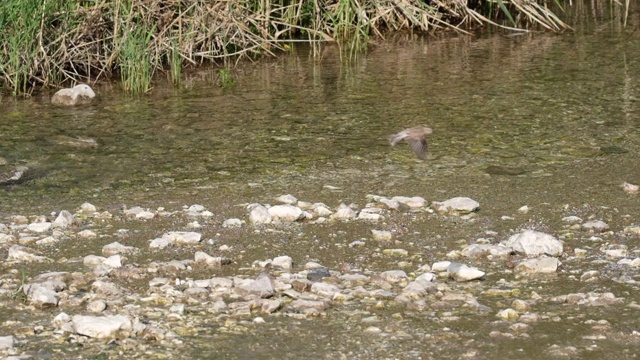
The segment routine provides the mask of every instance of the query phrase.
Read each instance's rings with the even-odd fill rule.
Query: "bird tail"
[[[389,138],[390,143],[392,146],[396,144],[400,141],[404,139],[406,136],[406,135],[403,130],[402,132],[399,133],[391,136]]]

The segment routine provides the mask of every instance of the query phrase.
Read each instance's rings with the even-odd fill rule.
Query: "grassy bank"
[[[317,44],[334,40],[353,53],[365,48],[370,37],[381,37],[388,31],[411,31],[430,32],[445,30],[465,32],[476,26],[488,25],[523,29],[534,27],[558,32],[569,28],[545,6],[544,0],[492,1],[479,0],[464,2],[453,0],[238,0],[215,1],[209,0],[158,0],[154,1],[128,0],[3,0],[0,4],[0,44],[3,56],[0,62],[0,87],[14,94],[28,94],[36,88],[80,81],[89,83],[104,78],[120,77],[125,90],[134,93],[148,92],[154,73],[165,70],[177,84],[183,68],[213,61],[223,63],[245,58],[254,58],[286,49],[288,42],[307,41]]]

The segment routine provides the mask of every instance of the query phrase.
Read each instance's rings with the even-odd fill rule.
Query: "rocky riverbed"
[[[522,342],[521,357],[578,358],[616,346],[624,356],[635,357],[631,349],[640,344],[640,332],[635,321],[624,322],[640,312],[637,291],[640,274],[640,229],[633,214],[620,214],[616,208],[564,207],[557,212],[558,227],[526,221],[506,232],[493,231],[486,223],[526,219],[531,209],[527,204],[498,219],[485,218],[483,205],[467,196],[431,201],[411,193],[405,196],[367,195],[362,204],[324,204],[289,194],[275,197],[272,203],[236,204],[238,218],[197,204],[175,209],[132,206],[114,210],[100,209],[88,202],[71,211],[63,209],[49,215],[15,214],[0,220],[0,245],[5,258],[0,284],[3,308],[0,344],[0,350],[7,359],[50,358],[158,358],[227,357],[246,358],[269,343],[269,337],[303,339],[315,333],[321,340],[336,322],[348,327],[350,340],[336,342],[308,358],[325,358],[333,354],[345,359],[375,355],[381,358],[421,358],[440,357],[489,358],[504,341]],[[474,228],[478,237],[445,239],[441,234],[452,228]],[[604,220],[611,217],[627,219],[626,225],[613,228]],[[317,246],[341,256],[315,258]],[[300,352],[281,352],[285,358],[300,358]],[[318,329],[297,334],[299,326]],[[542,343],[546,345],[533,349],[525,343]]]

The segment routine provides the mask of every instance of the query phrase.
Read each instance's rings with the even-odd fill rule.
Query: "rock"
[[[27,226],[27,230],[37,233],[42,233],[47,231],[51,229],[52,225],[51,223],[47,222],[38,222],[36,223],[32,223]]]
[[[129,316],[119,315],[99,316],[86,316],[76,315],[72,317],[72,323],[75,329],[76,333],[93,338],[115,338],[123,332],[127,333],[132,330],[132,322]]]
[[[0,350],[4,350],[3,351],[10,349],[14,347],[15,338],[12,336],[0,336]]]
[[[51,272],[38,275],[29,283],[23,286],[23,291],[32,305],[43,307],[57,306],[59,299],[58,292],[64,290],[67,286],[63,279],[69,274],[65,272]]]
[[[629,234],[640,235],[640,226],[632,225],[625,227],[623,231],[625,234]]]
[[[434,263],[431,267],[433,272],[442,272],[447,271],[449,267],[452,263],[449,261],[442,261]]]
[[[380,273],[380,277],[384,280],[390,283],[397,283],[399,282],[408,280],[409,278],[405,272],[406,271],[398,270],[391,270]]]
[[[284,204],[292,205],[298,202],[298,199],[292,195],[290,194],[286,194],[288,195],[282,195],[276,198],[276,202],[277,201]]]
[[[639,192],[640,188],[640,186],[638,185],[633,184],[625,182],[621,185],[621,186],[626,193],[631,194],[636,194]]]
[[[101,300],[96,300],[88,303],[86,309],[87,307],[87,311],[94,313],[100,313],[106,309],[107,305],[105,301]]]
[[[97,234],[94,231],[86,229],[77,233],[77,235],[79,238],[86,239],[93,239],[97,238]]]
[[[86,137],[74,137],[66,135],[61,134],[59,135],[54,135],[47,138],[48,141],[52,143],[57,145],[68,146],[78,148],[85,148],[98,147],[98,143],[95,139]]]
[[[201,233],[193,232],[174,231],[163,234],[161,238],[157,238],[151,241],[150,247],[155,248],[163,248],[172,244],[195,244],[200,242],[202,237]]]
[[[240,227],[242,226],[242,222],[240,219],[234,218],[229,218],[231,219],[227,219],[223,222],[222,226],[226,228],[229,227]]]
[[[40,262],[51,261],[46,257],[33,254],[31,249],[18,245],[12,245],[9,249],[7,259],[8,261],[27,262]]]
[[[377,221],[384,220],[384,216],[379,213],[383,209],[375,208],[363,208],[358,214],[357,218],[361,220]]]
[[[51,99],[51,103],[55,105],[68,106],[81,105],[85,104],[89,104],[95,99],[96,95],[92,88],[85,84],[80,84],[70,88],[65,88],[61,89],[54,94]]]
[[[269,274],[262,273],[254,280],[248,279],[237,285],[235,289],[240,295],[250,294],[258,296],[261,298],[267,298],[272,296],[275,294],[275,290],[273,282]]]
[[[321,268],[316,268],[308,270],[306,279],[313,282],[320,281],[324,278],[332,277],[331,276],[331,274],[329,270],[325,267],[319,267]],[[309,290],[306,287],[305,288],[305,290]]]
[[[609,225],[604,222],[600,220],[592,220],[582,224],[582,228],[596,232],[601,232],[609,229]]]
[[[325,204],[321,203],[316,203],[312,205],[312,210],[313,214],[319,217],[327,217],[332,215],[333,213]]]
[[[137,206],[130,208],[123,211],[124,214],[129,217],[133,217],[137,219],[149,220],[155,218],[156,214],[148,209],[145,209],[141,207]]]
[[[68,211],[66,210],[62,210],[55,219],[52,224],[52,227],[57,228],[66,228],[72,224],[73,224],[75,220],[73,215]]]
[[[379,241],[390,241],[392,238],[392,234],[390,231],[382,230],[378,230],[372,229],[371,231],[373,239]]]
[[[24,180],[23,175],[30,169],[26,166],[15,166],[4,170],[0,170],[0,186],[5,185],[9,185],[16,184]]]
[[[412,209],[422,208],[426,206],[427,202],[424,198],[416,196],[414,197],[399,196],[395,196],[391,198],[391,201],[395,201],[408,207]]]
[[[292,258],[288,256],[280,256],[273,259],[271,265],[285,270],[291,270],[292,266]]]
[[[510,308],[499,311],[496,315],[496,316],[506,320],[517,320],[519,316],[519,313],[513,309]]]
[[[250,222],[255,225],[264,224],[268,224],[272,222],[272,217],[267,208],[259,204],[255,204],[250,211],[249,218]]]
[[[478,269],[473,267],[469,267],[466,265],[458,263],[451,263],[447,269],[448,276],[455,280],[461,282],[474,280],[482,278],[486,274]]]
[[[474,258],[488,257],[495,258],[508,258],[513,251],[514,250],[510,247],[503,246],[499,245],[479,244],[473,244],[466,247],[461,251],[461,255],[465,257]]]
[[[289,205],[276,205],[269,208],[268,212],[271,217],[273,221],[277,221],[287,223],[294,222],[303,218],[303,211],[299,208],[295,206]]]
[[[520,263],[515,267],[515,271],[522,273],[555,273],[559,265],[561,264],[559,260],[555,258],[544,256],[538,258],[525,260]]]
[[[562,217],[562,221],[570,224],[577,224],[582,222],[583,221],[580,217],[574,216],[568,216],[563,218]]]
[[[604,246],[599,249],[604,252],[607,256],[611,257],[616,258],[626,257],[628,253],[628,248],[626,245],[620,244],[612,244]]]
[[[439,212],[448,212],[453,211],[458,213],[465,214],[473,212],[479,210],[480,204],[476,201],[467,197],[454,197],[456,198],[449,199],[443,202],[436,202],[432,203],[432,207]]]
[[[199,251],[195,253],[195,259],[194,257],[195,262],[203,262],[210,266],[218,267],[227,264],[229,264],[231,261],[223,257],[214,257],[207,254],[201,251]]]
[[[97,210],[95,206],[87,202],[84,202],[80,207],[80,211],[84,214],[89,215],[93,215]]]
[[[118,268],[122,267],[122,264],[120,255],[113,255],[103,261],[103,264],[109,266],[113,268]]]
[[[345,204],[341,203],[335,213],[331,216],[332,219],[341,220],[347,220],[354,219],[357,215],[355,211],[350,207]]]
[[[530,208],[526,205],[525,205],[521,207],[516,211],[522,214],[527,214],[529,212]]]
[[[134,254],[139,252],[139,249],[131,246],[126,246],[118,242],[114,242],[103,246],[102,251],[103,256],[109,256],[119,254],[125,255],[128,254]]]
[[[539,256],[545,254],[551,256],[558,256],[562,255],[563,249],[563,244],[553,236],[548,234],[532,230],[525,230],[520,233],[512,235],[509,239],[500,243],[503,245],[511,248],[517,252],[523,253],[530,257]]]
[[[340,292],[340,288],[336,285],[322,282],[316,282],[312,284],[310,291],[319,295],[327,297],[333,297],[335,294]]]

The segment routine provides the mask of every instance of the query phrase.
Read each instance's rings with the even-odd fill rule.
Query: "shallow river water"
[[[446,254],[484,237],[498,243],[520,229],[530,228],[558,235],[569,231],[561,218],[571,215],[606,221],[612,230],[600,244],[589,239],[593,234],[582,231],[565,238],[564,266],[553,276],[519,279],[501,262],[467,261],[487,272],[485,280],[456,285],[492,309],[484,315],[462,308],[435,307],[422,312],[394,304],[346,305],[313,319],[265,315],[266,325],[242,321],[230,327],[223,322],[199,323],[181,336],[182,343],[165,349],[170,358],[289,359],[570,358],[602,358],[613,351],[621,358],[635,358],[640,344],[639,307],[638,284],[614,282],[607,272],[617,260],[598,256],[576,261],[573,248],[597,249],[604,244],[626,244],[631,259],[640,256],[640,236],[620,236],[625,226],[640,225],[640,198],[622,191],[622,182],[640,184],[640,34],[613,21],[560,35],[540,33],[512,36],[503,33],[428,39],[398,39],[373,46],[369,52],[349,62],[341,61],[337,47],[326,46],[321,60],[311,57],[308,47],[296,46],[290,54],[238,67],[236,85],[222,90],[216,83],[216,69],[188,73],[179,90],[159,83],[149,96],[132,99],[105,85],[96,85],[99,98],[95,105],[75,108],[52,108],[46,95],[18,101],[3,97],[0,103],[0,156],[8,165],[25,164],[33,169],[26,182],[0,187],[0,223],[11,224],[10,215],[47,215],[65,209],[75,211],[84,201],[117,214],[123,206],[180,210],[184,205],[201,204],[215,214],[211,219],[201,220],[203,237],[215,240],[199,247],[214,255],[220,245],[229,245],[232,264],[207,275],[257,274],[251,263],[281,255],[291,256],[298,267],[311,259],[335,270],[345,263],[373,272],[403,268],[409,274],[425,264],[448,259]],[[422,213],[394,213],[381,223],[359,222],[293,225],[271,231],[257,231],[248,223],[238,230],[221,228],[222,220],[233,217],[247,220],[246,202],[275,203],[274,197],[291,193],[301,200],[324,203],[333,208],[341,203],[365,206],[367,194],[421,196],[432,202],[465,195],[481,203],[473,221]],[[131,260],[140,264],[193,257],[194,247],[167,252],[146,252],[148,241],[168,230],[184,230],[187,221],[172,219],[144,223],[122,220],[90,244],[67,243],[39,250],[57,262],[44,265],[10,265],[33,276],[42,271],[77,270],[64,259],[99,253],[102,246],[115,241],[112,235],[118,227],[132,230],[127,243],[144,250]],[[625,303],[611,307],[584,307],[548,302],[535,309],[543,318],[525,331],[499,322],[494,313],[510,306],[515,298],[528,298],[533,290],[544,297],[579,292],[612,292]],[[433,128],[427,161],[417,161],[405,144],[390,148],[387,137],[406,127],[423,124]],[[134,345],[97,342],[69,348],[54,344],[44,357],[88,357],[101,353],[137,354]],[[389,229],[400,235],[391,246],[371,241],[370,229]],[[70,146],[67,140],[83,136],[97,140],[96,147]],[[27,338],[20,347],[35,357],[42,339]],[[30,309],[32,322],[49,320],[58,313]],[[409,257],[385,256],[380,250],[388,247],[407,249]],[[586,270],[599,270],[604,275],[596,281],[578,281]],[[519,290],[494,297],[485,290],[502,286]],[[6,325],[16,315],[0,309],[0,321]],[[560,355],[552,350],[554,345],[577,348]],[[365,241],[363,248],[346,246],[359,238]],[[8,245],[2,244],[0,258],[6,258]],[[640,282],[640,270],[629,275]],[[516,211],[527,204],[529,213]],[[366,331],[373,325],[383,332]]]

